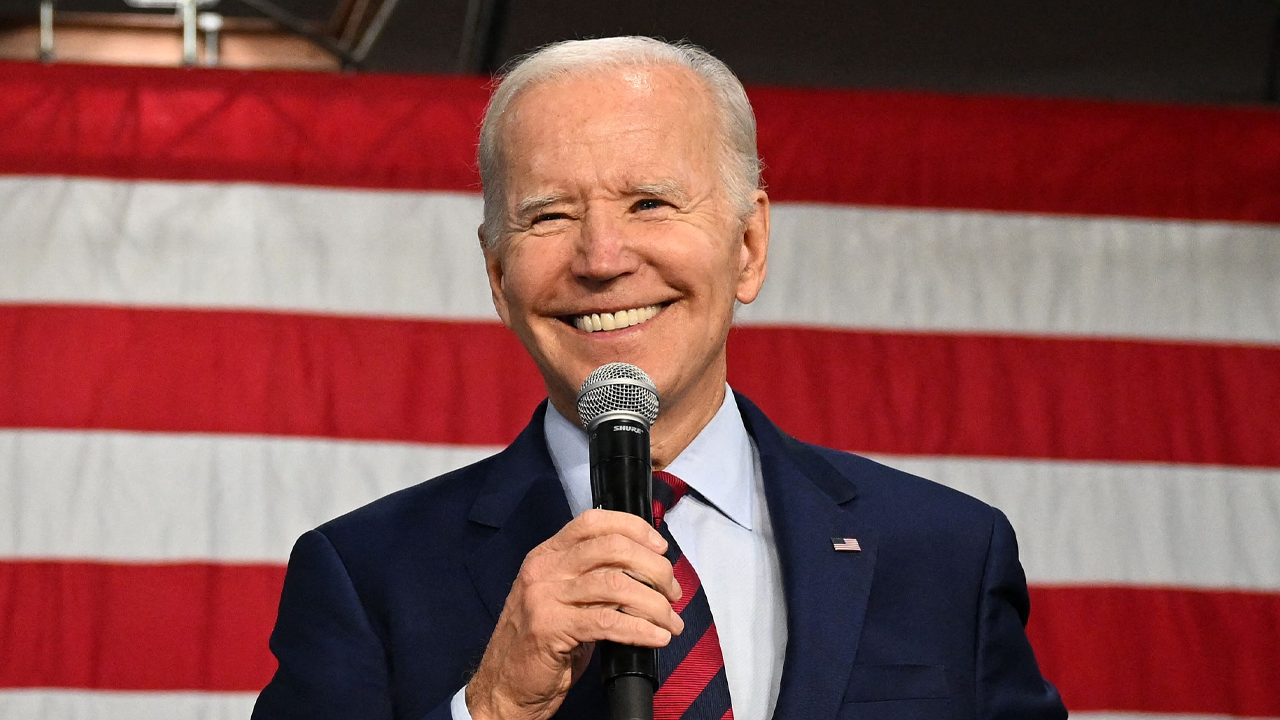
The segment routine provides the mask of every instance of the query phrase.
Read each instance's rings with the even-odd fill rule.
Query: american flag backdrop
[[[473,149],[487,84],[471,79],[50,66],[0,63],[0,718],[208,720],[244,717],[275,667],[266,645],[291,544],[301,532],[372,499],[488,455],[513,438],[544,394],[534,366],[493,313],[474,230],[481,216]],[[774,214],[768,281],[759,301],[742,309],[730,340],[730,380],[793,435],[864,454],[965,491],[1004,509],[1017,529],[1033,599],[1029,632],[1042,666],[1078,718],[1280,718],[1280,114],[1274,110],[764,89],[752,90]]]

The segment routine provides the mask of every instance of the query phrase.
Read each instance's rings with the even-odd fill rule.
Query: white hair
[[[751,194],[760,187],[760,161],[757,154],[756,123],[753,111],[741,82],[724,63],[703,49],[688,43],[671,43],[642,36],[626,36],[584,40],[564,41],[545,46],[515,61],[503,75],[491,97],[481,126],[478,153],[478,164],[483,187],[484,217],[481,234],[487,248],[496,246],[501,236],[505,211],[505,160],[502,143],[502,121],[510,105],[521,92],[538,83],[549,80],[588,74],[602,70],[635,66],[675,65],[687,68],[705,83],[718,116],[722,146],[719,170],[726,195],[740,217],[745,218],[751,211]]]

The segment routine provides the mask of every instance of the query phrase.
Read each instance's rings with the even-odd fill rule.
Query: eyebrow
[[[553,193],[549,194],[528,197],[519,201],[516,206],[516,217],[526,217],[536,213],[552,205],[563,202],[569,199],[568,195],[564,193]]]
[[[629,189],[628,194],[635,195],[650,195],[672,199],[681,204],[687,203],[688,195],[682,184],[674,180],[660,180],[650,183],[645,183],[634,185]]]
[[[670,198],[681,204],[687,203],[688,195],[682,184],[674,180],[659,180],[653,182],[636,184],[629,187],[626,192],[627,195],[647,195]],[[559,203],[566,202],[571,199],[569,194],[557,192],[523,198],[515,206],[516,217],[527,217],[538,213],[546,208]]]

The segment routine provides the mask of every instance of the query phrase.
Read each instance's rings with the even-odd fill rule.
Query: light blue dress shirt
[[[716,625],[725,661],[726,676],[736,720],[768,720],[776,704],[786,642],[786,613],[780,566],[765,498],[758,454],[746,430],[731,391],[726,386],[725,399],[714,417],[666,470],[682,479],[707,501],[689,494],[665,515],[669,529],[701,579]],[[543,422],[549,450],[574,517],[592,507],[589,472],[589,449],[586,433],[549,406]],[[462,689],[451,701],[453,720],[471,720]]]

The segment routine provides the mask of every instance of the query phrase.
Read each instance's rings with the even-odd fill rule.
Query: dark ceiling
[[[604,3],[587,0],[400,0],[366,62],[368,70],[424,73],[487,72],[525,50],[559,39],[619,34],[642,34],[694,41],[724,58],[748,83],[858,88],[934,90],[948,92],[1064,96],[1217,103],[1276,103],[1280,60],[1280,0],[807,0],[782,3],[759,0],[652,1],[640,3]],[[321,22],[333,15],[335,1],[275,0],[275,4],[301,17]],[[125,8],[123,0],[59,0],[58,9],[119,11]],[[37,0],[0,0],[0,16],[35,16]],[[228,15],[257,14],[235,0],[221,0],[214,9]]]

